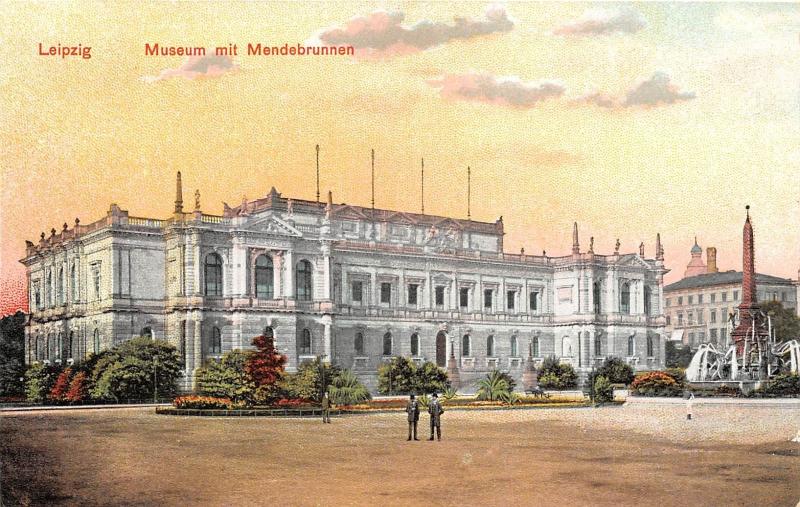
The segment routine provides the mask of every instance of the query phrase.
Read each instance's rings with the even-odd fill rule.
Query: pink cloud
[[[610,9],[597,8],[586,10],[581,17],[554,30],[554,34],[567,36],[576,35],[582,36],[601,35],[616,33],[635,33],[647,26],[647,21],[639,11],[631,8],[616,8]]]
[[[409,27],[401,25],[405,15],[401,12],[376,11],[365,16],[355,17],[346,22],[344,26],[322,29],[313,39],[325,45],[349,45],[354,47],[359,56],[393,56],[421,51],[442,45],[450,41],[460,39],[464,40],[496,33],[506,32],[513,29],[514,24],[503,7],[493,6],[486,11],[485,20],[474,20],[457,16],[452,24],[423,20]]]
[[[641,81],[627,92],[624,97],[618,97],[600,92],[594,91],[574,100],[575,104],[587,104],[609,109],[620,109],[638,107],[650,108],[695,99],[696,93],[683,91],[672,82],[668,74],[658,71],[648,78]]]
[[[188,79],[218,77],[230,72],[239,71],[239,65],[235,64],[229,56],[223,56],[208,55],[204,56],[194,56],[188,57],[180,67],[172,69],[165,69],[160,72],[158,76],[148,76],[142,77],[146,82],[151,83],[175,77],[182,77]]]
[[[471,73],[458,75],[449,74],[437,79],[429,80],[428,84],[439,89],[442,97],[446,99],[481,102],[517,108],[530,108],[545,100],[562,96],[566,89],[560,82],[547,80],[535,82],[523,82],[517,77],[498,77],[482,73]]]

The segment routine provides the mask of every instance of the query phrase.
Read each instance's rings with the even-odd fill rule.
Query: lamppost
[[[158,404],[157,391],[157,375],[158,361],[158,357],[157,355],[153,357],[154,363],[154,371],[153,378],[154,382],[153,399],[154,404]]]

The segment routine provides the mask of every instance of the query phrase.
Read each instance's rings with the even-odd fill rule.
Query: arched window
[[[469,357],[471,353],[471,346],[470,337],[468,334],[464,334],[462,338],[462,356],[465,357]]]
[[[391,332],[386,332],[383,337],[383,356],[391,356],[393,352],[393,343],[392,336]]]
[[[68,336],[67,353],[67,358],[71,358],[74,357],[73,350],[74,331],[70,331]]]
[[[213,327],[209,351],[210,354],[222,354],[222,343],[221,330],[217,327]]]
[[[151,327],[147,326],[145,328],[144,326],[140,332],[140,336],[145,337],[152,339],[153,339],[153,333]]]
[[[593,282],[593,304],[595,313],[601,313],[602,309],[602,305],[601,286],[600,282]]]
[[[264,336],[269,339],[274,339],[274,329],[270,326],[266,326],[263,332]]]
[[[627,355],[629,356],[633,356],[635,352],[635,345],[634,336],[630,336],[628,339],[627,350]]]
[[[620,296],[620,312],[626,314],[630,313],[630,282],[626,282],[622,284]]]
[[[48,272],[47,277],[46,288],[46,292],[47,306],[49,307],[53,305],[53,290],[52,277],[52,273]]]
[[[533,357],[539,357],[539,337],[535,335],[532,339],[532,353]]]
[[[273,277],[274,275],[272,259],[265,255],[261,255],[256,259],[255,266],[255,279],[256,297],[263,299],[273,299]]]
[[[647,339],[647,356],[649,357],[653,357],[654,355],[654,351],[653,340],[652,336],[648,336]]]
[[[644,310],[646,315],[650,315],[652,310],[652,291],[647,285],[644,289]]]
[[[411,354],[413,356],[419,356],[419,336],[417,333],[413,333],[411,336],[410,344]]]
[[[599,332],[595,334],[594,343],[594,355],[598,357],[603,355],[602,354],[602,345],[600,336]]]
[[[487,338],[486,343],[486,351],[487,357],[494,357],[494,351],[495,353],[494,346],[494,339],[493,335],[489,335]]]
[[[93,335],[93,353],[97,355],[100,351],[100,341],[99,330],[95,328]]]
[[[216,253],[210,253],[206,256],[205,263],[205,268],[204,272],[205,276],[205,295],[210,296],[222,296],[223,291],[222,258]]]
[[[354,339],[354,351],[356,356],[364,356],[364,338],[362,332],[356,332]]]
[[[297,265],[296,269],[297,295],[297,300],[307,301],[312,299],[312,267],[310,262],[306,260],[301,260]]]
[[[186,367],[186,353],[187,355],[186,346],[186,329],[187,321],[183,319],[180,323],[180,352],[182,364]]]
[[[64,287],[64,270],[62,266],[59,269],[57,293],[57,304],[64,304],[65,300]]]
[[[300,342],[300,354],[306,355],[310,355],[312,352],[312,340],[310,330],[306,329],[303,329]]]
[[[78,300],[78,286],[77,281],[76,266],[74,262],[71,266],[70,275],[70,279],[71,295],[72,293],[71,300],[74,302]]]
[[[518,357],[518,350],[517,339],[516,335],[512,335],[510,339],[511,358],[512,357]]]

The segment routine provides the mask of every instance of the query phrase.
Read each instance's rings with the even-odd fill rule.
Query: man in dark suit
[[[332,404],[327,391],[323,392],[323,397],[321,401],[322,413],[322,423],[330,423],[330,409]]]
[[[418,441],[417,434],[417,428],[419,417],[419,404],[415,397],[415,395],[411,394],[406,408],[408,424],[408,441],[412,440],[412,427],[413,429],[413,439]]]
[[[429,441],[434,440],[434,427],[436,430],[437,435],[439,442],[441,439],[441,415],[444,411],[438,399],[438,395],[433,392],[431,400],[428,406],[428,411],[430,415],[430,427],[431,429]]]

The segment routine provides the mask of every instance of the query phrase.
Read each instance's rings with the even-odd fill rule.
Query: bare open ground
[[[328,426],[315,419],[208,418],[157,416],[152,409],[90,410],[4,414],[0,420],[3,500],[6,505],[264,505],[392,505],[397,504],[510,505],[796,505],[800,496],[800,444],[788,441],[800,428],[800,410],[756,407],[695,407],[695,419],[687,422],[681,406],[630,406],[595,409],[562,409],[499,411],[448,411],[443,417],[443,441],[427,442],[426,418],[420,424],[422,442],[406,442],[404,414],[371,414],[337,418]]]

